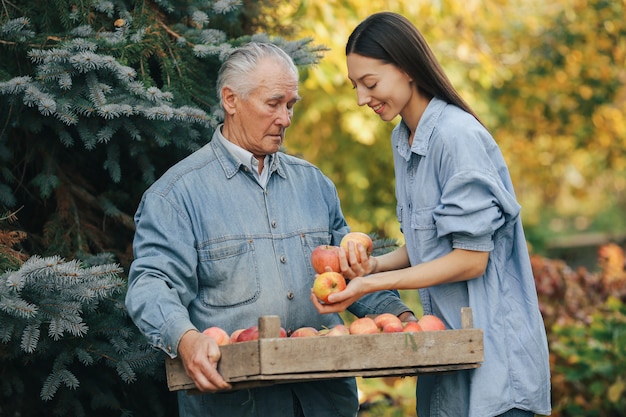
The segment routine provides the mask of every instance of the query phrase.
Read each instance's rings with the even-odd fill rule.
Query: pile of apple
[[[415,321],[403,323],[398,317],[390,313],[384,313],[373,317],[365,317],[359,318],[354,321],[348,326],[342,324],[338,324],[331,328],[326,328],[319,330],[313,327],[302,327],[295,330],[288,336],[286,330],[281,327],[280,332],[280,338],[293,338],[319,336],[324,336],[328,337],[346,335],[356,335],[386,333],[407,332],[434,331],[445,330],[445,325],[441,319],[433,315],[424,315],[416,323]],[[230,335],[220,327],[213,326],[206,329],[202,333],[214,338],[219,346],[248,341],[258,340],[259,336],[258,326],[254,325],[245,329],[240,329],[236,330]]]
[[[209,327],[203,331],[204,334],[214,338],[219,346],[227,345],[240,342],[258,340],[259,334],[258,326],[255,325],[250,327],[238,329],[229,335],[224,329],[216,326]],[[281,327],[280,332],[280,337],[287,337],[287,333],[285,329]]]
[[[347,252],[349,242],[353,242],[355,246],[360,243],[366,250],[369,257],[373,250],[373,242],[369,235],[361,232],[350,232],[343,237],[339,247],[331,245],[321,245],[315,248],[311,255],[311,263],[313,268],[318,274],[315,279],[313,287],[313,292],[320,301],[327,302],[328,296],[333,293],[342,291],[347,285],[345,277],[341,273],[339,257],[337,250],[341,247]],[[360,255],[357,250],[357,261],[360,262]]]

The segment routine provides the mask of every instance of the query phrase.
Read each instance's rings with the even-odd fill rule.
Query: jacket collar
[[[219,125],[215,131],[209,144],[223,169],[226,177],[231,178],[237,174],[245,165],[231,152],[227,148],[224,142],[228,140],[221,134],[222,125]],[[270,159],[270,165],[265,169],[270,169],[270,175],[275,172],[282,177],[286,179],[286,174],[282,165],[281,157],[282,153],[277,151]]]

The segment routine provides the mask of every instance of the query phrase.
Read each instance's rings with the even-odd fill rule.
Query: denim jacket
[[[280,152],[271,160],[269,180],[265,188],[261,187],[248,168],[226,150],[219,129],[209,143],[171,168],[145,192],[135,216],[136,232],[133,246],[135,259],[131,266],[126,304],[131,318],[152,344],[175,358],[180,337],[188,330],[218,326],[229,332],[257,324],[258,318],[264,315],[279,315],[284,329],[291,331],[303,326],[330,327],[342,321],[338,314],[319,315],[309,298],[315,273],[310,263],[310,255],[316,246],[324,244],[336,245],[349,229],[343,216],[335,185],[312,164]],[[211,415],[224,416],[255,415],[231,404],[226,398],[250,398],[258,415],[273,415],[270,410],[289,409],[292,399],[283,386],[241,393],[189,396],[179,393],[181,415],[188,416]],[[354,381],[337,380],[323,384],[297,384],[298,399],[311,415],[354,415],[358,406]],[[349,310],[357,316],[387,312],[398,314],[410,310],[394,292],[386,291],[363,298]],[[330,405],[328,392],[335,390],[342,396],[347,386],[345,397]]]
[[[396,180],[397,210],[412,266],[446,255],[455,248],[490,252],[487,268],[483,276],[467,281],[436,286],[419,290],[425,314],[435,314],[444,320],[448,328],[458,329],[461,325],[460,307],[469,306],[473,309],[474,326],[484,331],[484,363],[477,370],[441,375],[420,376],[418,380],[418,416],[423,417],[485,417],[499,415],[513,407],[541,414],[550,414],[550,376],[547,341],[543,320],[539,311],[537,296],[518,205],[504,159],[496,143],[486,130],[473,116],[437,98],[433,98],[420,119],[411,148],[409,145],[409,130],[403,121],[396,127],[392,135]]]

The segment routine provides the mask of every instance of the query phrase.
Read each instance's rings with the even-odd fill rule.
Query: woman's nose
[[[363,91],[363,89],[358,88],[356,89],[357,95],[357,102],[359,106],[362,106],[367,104],[370,100],[369,93],[368,95],[366,91]]]

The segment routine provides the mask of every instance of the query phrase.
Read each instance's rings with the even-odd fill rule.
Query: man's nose
[[[287,127],[291,124],[291,120],[293,115],[293,109],[291,109],[285,106],[286,107],[282,107],[279,115],[276,122],[282,126]]]

